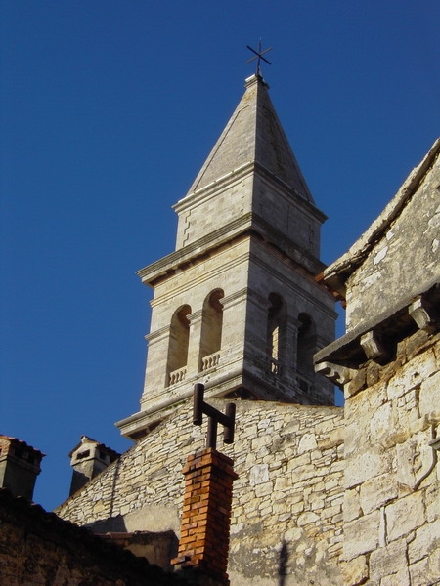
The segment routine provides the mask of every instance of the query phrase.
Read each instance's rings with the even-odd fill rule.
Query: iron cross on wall
[[[226,408],[226,413],[224,414],[204,401],[204,385],[200,383],[196,383],[194,389],[194,401],[193,424],[200,426],[202,422],[203,413],[208,416],[208,423],[206,447],[216,449],[218,423],[222,424],[224,428],[224,443],[231,444],[234,442],[236,403],[227,403]]]

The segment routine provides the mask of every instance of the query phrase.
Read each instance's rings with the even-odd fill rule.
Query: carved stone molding
[[[416,298],[416,300],[409,306],[408,311],[410,315],[416,322],[419,328],[429,333],[436,331],[440,326],[440,317],[438,309],[426,299],[426,295],[421,295]]]
[[[340,388],[341,388],[347,383],[351,381],[354,376],[356,372],[355,370],[341,365],[328,362],[323,362],[315,364],[315,372],[318,374],[324,375]]]
[[[379,334],[373,330],[372,330],[360,336],[360,343],[368,359],[378,360],[387,358],[389,356],[389,352]]]

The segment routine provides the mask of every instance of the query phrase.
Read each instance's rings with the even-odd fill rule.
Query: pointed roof
[[[240,103],[233,114],[216,144],[208,156],[188,194],[195,192],[206,187],[215,181],[248,164],[255,164],[272,174],[310,203],[314,203],[310,192],[287,140],[286,136],[268,93],[268,86],[260,75],[253,75],[246,80],[245,92]]]

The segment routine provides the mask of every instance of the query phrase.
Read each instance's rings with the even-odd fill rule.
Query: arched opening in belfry
[[[285,303],[282,297],[277,293],[271,293],[269,296],[269,305],[267,323],[267,346],[266,350],[269,360],[270,371],[276,374],[281,374],[284,362],[284,358],[286,342],[286,312]]]
[[[173,315],[171,319],[168,351],[167,364],[167,377],[168,385],[172,385],[184,380],[186,373],[186,368],[188,359],[188,355],[190,328],[190,321],[188,316],[191,314],[191,307],[188,305],[184,305],[177,310]]]
[[[313,357],[316,352],[316,342],[317,344],[316,328],[313,320],[309,314],[301,313],[298,317],[300,324],[298,328],[297,341],[297,369],[299,374],[302,374],[309,378],[314,377],[314,368]]]
[[[199,361],[199,369],[202,371],[217,365],[219,361],[222,341],[223,317],[223,307],[221,300],[224,296],[224,291],[221,289],[216,289],[209,294],[203,303],[200,340]]]

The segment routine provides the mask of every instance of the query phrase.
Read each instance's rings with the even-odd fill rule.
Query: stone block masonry
[[[196,568],[203,574],[207,574],[217,580],[218,584],[229,585],[227,570],[228,561],[233,482],[238,478],[232,467],[233,463],[231,459],[212,448],[208,448],[188,457],[187,466],[182,471],[186,480],[185,494],[183,504],[181,533],[178,557],[172,562],[184,568],[189,567]]]
[[[429,336],[426,332],[420,331],[399,343],[395,361],[381,366],[369,360],[346,386],[345,484],[343,568],[346,586],[368,585],[431,586],[440,582],[440,520],[439,505],[440,493],[438,456],[432,442],[440,435],[439,385],[440,381],[440,335]]]
[[[285,586],[309,586],[313,579],[316,586],[342,586],[342,577],[337,563],[342,550],[343,459],[343,409],[338,407],[310,406],[261,401],[237,400],[235,444],[223,446],[219,435],[219,449],[234,460],[234,470],[240,476],[234,483],[228,573],[233,586],[273,586],[282,571]],[[155,531],[173,530],[179,536],[185,487],[182,472],[187,463],[187,458],[205,444],[206,422],[200,427],[192,425],[192,399],[180,404],[170,416],[73,497],[67,500],[57,511],[64,518],[82,524],[87,524],[99,532],[148,530]],[[223,412],[228,399],[210,399],[210,403]]]

